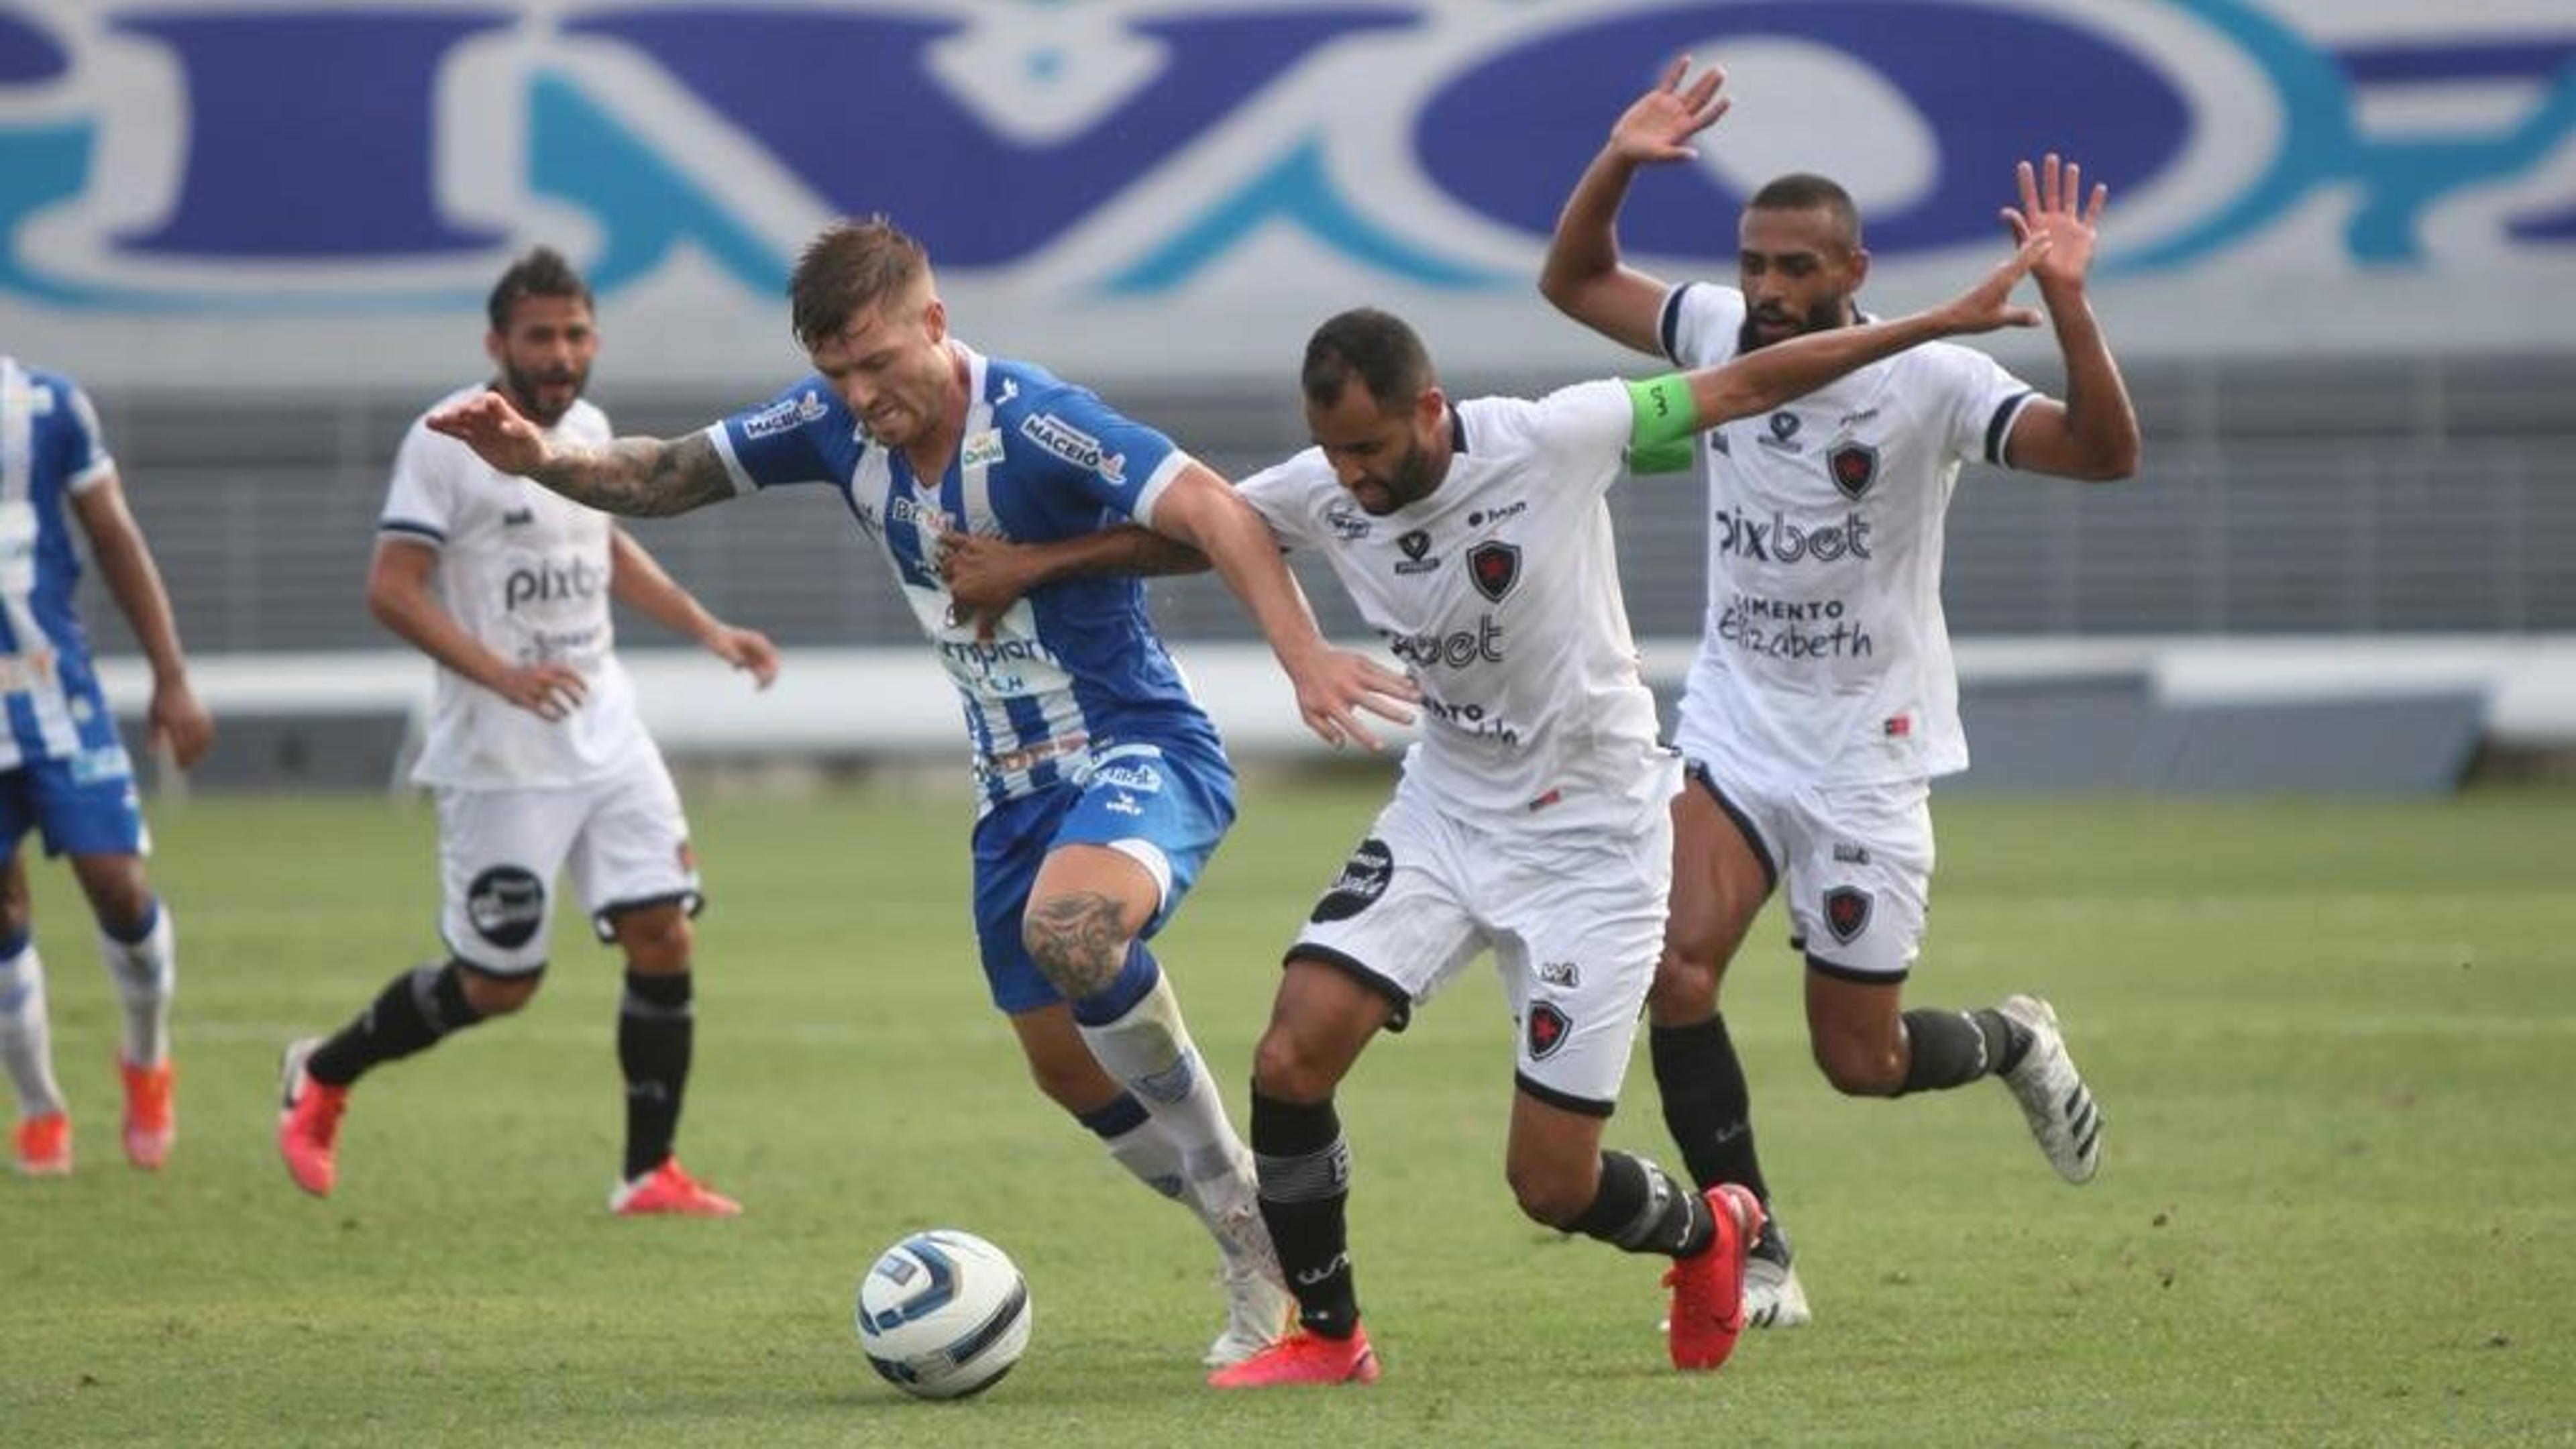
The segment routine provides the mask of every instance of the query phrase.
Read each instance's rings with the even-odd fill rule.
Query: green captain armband
[[[1626,450],[1626,465],[1631,475],[1644,476],[1670,474],[1686,472],[1694,465],[1697,451],[1691,441],[1685,440],[1641,446],[1633,444]]]
[[[1666,451],[1676,444],[1687,445],[1701,428],[1688,377],[1678,371],[1647,380],[1625,380],[1632,403],[1633,415],[1629,446],[1632,457],[1667,457]]]

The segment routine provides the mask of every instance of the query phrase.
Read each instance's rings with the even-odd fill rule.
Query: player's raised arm
[[[1714,65],[1692,78],[1690,56],[1676,56],[1657,84],[1628,108],[1569,196],[1552,237],[1539,280],[1540,292],[1566,315],[1635,350],[1662,356],[1658,322],[1666,287],[1660,280],[1623,264],[1615,225],[1631,179],[1639,167],[1685,160],[1698,154],[1688,142],[1722,117],[1730,103],[1719,94],[1725,78],[1724,68]]]
[[[2006,442],[2005,457],[2017,469],[2095,481],[2124,479],[2136,472],[2142,449],[2141,429],[2126,387],[2087,297],[2085,285],[2097,244],[2099,220],[2107,204],[2107,187],[2097,183],[2087,198],[2079,164],[2051,153],[2036,170],[2027,160],[2016,167],[2021,206],[2000,212],[2017,241],[2050,240],[2050,250],[2032,271],[2064,359],[2067,380],[2065,401],[2038,398],[2022,409]]]
[[[1721,365],[1629,384],[1638,414],[1631,446],[1651,449],[1726,421],[1770,410],[1861,367],[1917,345],[1942,338],[2039,324],[2037,311],[2010,302],[2011,291],[2051,249],[2048,237],[2034,236],[1970,290],[1944,304],[1898,318],[1806,334],[1729,360]]]
[[[1369,656],[1329,645],[1321,635],[1305,597],[1285,563],[1268,524],[1224,480],[1203,465],[1192,463],[1173,480],[1153,509],[1153,528],[1202,552],[1253,617],[1292,682],[1302,719],[1317,735],[1335,748],[1353,740],[1375,751],[1382,744],[1359,717],[1362,711],[1396,723],[1409,723],[1413,716],[1407,704],[1420,696],[1412,682]]]
[[[702,432],[676,439],[620,438],[598,449],[557,445],[497,392],[484,392],[427,416],[428,428],[462,441],[492,467],[528,478],[573,501],[624,516],[664,516],[684,512],[733,496],[733,483],[711,440]]]

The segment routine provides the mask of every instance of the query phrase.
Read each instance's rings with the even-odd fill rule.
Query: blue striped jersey
[[[825,378],[811,374],[762,405],[731,415],[706,429],[739,491],[815,482],[837,487],[861,533],[884,559],[959,695],[982,797],[987,803],[1034,793],[1068,777],[1092,751],[1132,738],[1215,734],[1146,613],[1142,581],[1130,575],[1078,578],[1044,586],[1016,603],[983,640],[971,620],[958,618],[938,569],[940,535],[952,531],[1033,543],[1080,536],[1131,521],[1147,523],[1162,491],[1192,460],[1166,437],[1034,365],[982,356],[952,341],[967,366],[970,403],[958,453],[939,478],[917,478],[903,452],[875,444]]]
[[[88,638],[74,607],[81,571],[67,501],[113,477],[116,470],[91,401],[71,378],[0,356],[0,697],[7,728],[0,731],[0,769],[16,769],[32,758],[73,758],[77,771],[122,774],[128,771],[90,665]]]

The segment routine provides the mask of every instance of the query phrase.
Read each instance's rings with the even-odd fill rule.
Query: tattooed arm
[[[624,437],[598,448],[561,447],[553,443],[498,393],[487,391],[430,415],[425,421],[429,429],[461,440],[495,469],[529,478],[569,499],[611,513],[629,516],[663,516],[684,512],[734,496],[734,483],[711,441],[702,432],[675,439]]]

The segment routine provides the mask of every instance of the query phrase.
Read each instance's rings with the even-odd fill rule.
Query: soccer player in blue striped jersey
[[[959,612],[940,572],[942,539],[953,534],[1060,540],[1134,521],[1206,553],[1273,643],[1308,725],[1330,742],[1376,743],[1359,713],[1403,720],[1411,686],[1381,663],[1325,645],[1265,526],[1220,477],[1157,432],[1032,364],[983,356],[952,336],[924,249],[883,220],[829,227],[804,250],[790,286],[794,328],[815,370],[768,401],[679,440],[623,438],[603,448],[563,447],[487,394],[429,419],[501,467],[608,512],[667,515],[770,487],[819,483],[836,489],[858,529],[884,558],[961,699],[980,799],[973,839],[975,924],[992,1001],[1009,1017],[1039,1089],[1104,1140],[1113,1158],[1147,1185],[1192,1207],[1219,1243],[1228,1283],[1229,1321],[1206,1355],[1212,1365],[1242,1361],[1277,1337],[1291,1308],[1262,1220],[1249,1156],[1199,1058],[1169,983],[1145,943],[1169,919],[1235,815],[1233,775],[1215,732],[1153,629],[1135,578],[1100,578],[1043,591],[989,622]]]
[[[16,1167],[37,1176],[67,1173],[72,1164],[69,1116],[52,1068],[43,966],[34,945],[20,842],[34,829],[48,855],[67,855],[100,929],[102,951],[124,1006],[120,1070],[127,1096],[122,1145],[132,1166],[161,1168],[176,1138],[167,1011],[176,977],[171,916],[149,884],[143,861],[150,848],[131,765],[95,674],[75,600],[81,572],[69,525],[77,519],[107,586],[150,663],[154,685],[146,722],[157,750],[178,769],[193,766],[212,744],[213,722],[193,693],[169,602],[145,540],[125,504],[118,472],[89,399],[72,379],[0,355],[0,716],[0,969],[0,1054],[19,1097]]]

